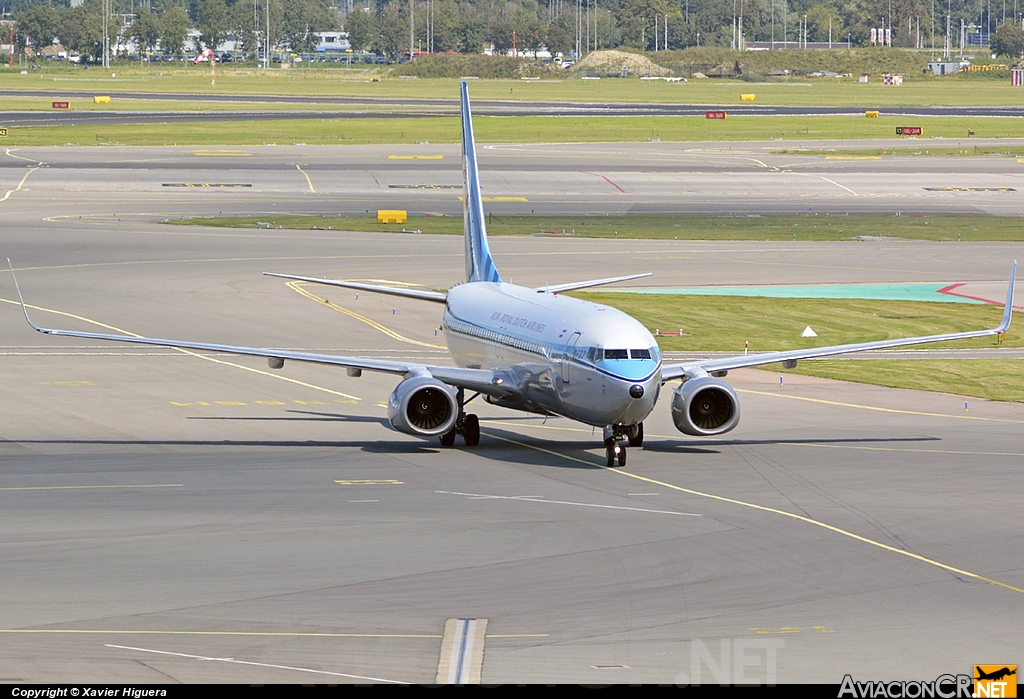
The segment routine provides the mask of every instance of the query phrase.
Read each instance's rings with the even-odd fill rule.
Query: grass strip
[[[659,336],[659,343],[664,351],[742,351],[747,341],[751,352],[797,349],[980,329],[999,325],[1003,308],[993,305],[848,299],[787,299],[751,297],[664,295],[594,292],[577,292],[579,297],[618,308],[636,318],[651,330],[684,331],[685,336]],[[929,345],[930,348],[983,348],[996,346],[996,339],[992,337]],[[1024,329],[1015,323],[1006,334],[1002,347],[1024,347]],[[804,338],[799,335],[809,324],[817,334],[817,338]]]
[[[784,299],[719,297],[659,296],[578,292],[579,297],[615,307],[635,317],[650,329],[684,331],[684,336],[658,336],[659,346],[665,351],[733,351],[740,355],[747,341],[752,352],[795,349],[980,329],[997,325],[1001,316],[1000,307],[921,302],[869,301],[846,299]],[[765,369],[885,386],[951,393],[1003,401],[1024,400],[1024,360],[843,360],[803,361],[793,370],[783,370],[780,365],[768,365]],[[987,348],[997,346],[995,337],[927,345],[931,348]],[[1002,347],[1024,347],[1024,331],[1018,322],[1006,333]],[[799,335],[809,324],[819,336],[805,339]]]
[[[224,122],[202,121],[167,124],[104,124],[77,126],[10,127],[3,145],[20,146],[120,144],[125,145],[167,145],[366,144],[456,143],[461,139],[458,119],[450,117],[358,117],[275,120],[271,119]],[[874,139],[895,138],[895,127],[909,125],[906,118],[888,117],[869,119],[847,116],[743,116],[721,120],[707,120],[702,117],[496,117],[480,116],[473,118],[478,143],[690,141],[710,142]],[[1009,118],[926,117],[911,120],[924,128],[925,136],[965,140],[970,130],[979,138],[1024,137],[1024,119]],[[959,151],[965,146],[942,144],[947,151]]]
[[[1024,228],[1017,217],[971,216],[896,216],[862,215],[834,216],[816,215],[751,217],[669,216],[496,216],[488,215],[488,233],[493,236],[543,234],[601,238],[689,240],[833,241],[872,237],[941,241],[1024,241]],[[372,211],[370,216],[286,215],[267,213],[243,217],[197,217],[168,220],[170,224],[237,228],[278,227],[283,229],[388,232],[419,231],[423,233],[462,235],[462,217],[410,216],[405,224],[378,224]],[[452,190],[453,201],[460,192]]]
[[[779,365],[772,366],[772,370],[838,380],[892,387],[947,393],[999,401],[1024,401],[1024,359],[1001,359],[995,360],[973,359],[969,360],[888,360],[884,361],[856,360],[801,362],[795,370],[781,370]]]
[[[471,90],[474,100],[544,101],[557,102],[636,102],[728,105],[741,103],[740,94],[756,94],[755,104],[801,106],[841,106],[866,109],[923,106],[999,106],[1020,104],[1019,88],[1011,87],[1009,78],[980,80],[967,75],[938,77],[923,76],[898,87],[882,85],[880,76],[872,76],[869,83],[859,83],[856,79],[803,79],[754,83],[737,80],[690,80],[685,83],[623,79],[579,80],[555,73],[552,78],[533,81],[493,79],[472,81]],[[458,99],[458,79],[388,79],[386,69],[381,75],[374,71],[297,68],[263,72],[249,66],[238,68],[217,65],[215,88],[211,85],[209,65],[163,67],[155,64],[149,68],[121,65],[114,68],[115,78],[97,68],[85,71],[67,66],[53,66],[21,76],[20,69],[0,69],[0,89],[37,90],[60,100],[62,91],[91,91],[104,96],[121,91],[142,92],[169,92],[224,95],[338,96],[376,98]]]

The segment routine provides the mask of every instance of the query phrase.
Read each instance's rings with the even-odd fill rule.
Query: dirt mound
[[[459,78],[463,76],[473,76],[485,79],[515,79],[523,77],[542,77],[552,75],[558,70],[554,65],[544,64],[532,59],[501,56],[490,56],[478,54],[457,55],[435,54],[434,55],[418,56],[414,60],[388,68],[381,72],[387,76],[415,76],[423,78]]]
[[[602,50],[590,53],[572,67],[572,72],[579,76],[594,77],[621,77],[625,71],[625,77],[648,77],[653,76],[664,77],[673,75],[670,70],[657,65],[641,54],[632,53],[615,50]]]

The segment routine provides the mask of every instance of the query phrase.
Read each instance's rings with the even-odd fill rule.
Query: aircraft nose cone
[[[639,399],[644,396],[645,390],[643,386],[638,384],[632,385],[629,390],[629,395],[634,399]]]

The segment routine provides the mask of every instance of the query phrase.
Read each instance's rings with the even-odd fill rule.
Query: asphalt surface
[[[606,470],[598,434],[566,420],[532,418],[480,404],[484,435],[480,447],[448,449],[389,430],[383,407],[395,379],[367,373],[360,380],[320,367],[290,364],[274,372],[264,362],[44,337],[26,327],[8,271],[0,274],[0,532],[4,609],[0,649],[3,682],[169,683],[433,682],[442,663],[445,622],[456,618],[487,619],[480,678],[483,682],[838,683],[847,672],[857,680],[931,680],[943,673],[968,673],[974,663],[1015,661],[1024,596],[1024,526],[1014,483],[1024,461],[1020,438],[1024,404],[1001,404],[938,394],[855,385],[748,370],[729,374],[742,402],[743,421],[719,439],[687,439],[673,428],[665,398],[648,421],[645,447],[631,450],[625,471]],[[54,326],[439,362],[445,357],[435,305],[308,286],[329,307],[259,273],[266,271],[410,282],[440,289],[462,280],[462,240],[424,235],[168,227],[159,218],[227,210],[327,210],[367,195],[371,183],[458,176],[417,160],[406,170],[378,169],[388,153],[353,152],[363,168],[338,183],[346,152],[285,147],[243,150],[250,156],[197,155],[185,149],[20,149],[21,165],[0,169],[0,252],[11,256],[35,321]],[[495,238],[490,242],[503,277],[528,286],[649,270],[657,286],[932,282],[1001,283],[1021,244],[880,242],[792,243],[592,240],[577,238]],[[573,157],[608,174],[629,146],[481,151],[486,192],[535,186],[513,160],[555,162]],[[245,176],[253,188],[162,188],[166,180],[237,182]],[[907,181],[952,176],[957,164],[938,160],[946,170],[897,176]],[[706,172],[691,181],[712,188],[737,176],[724,165],[720,181]],[[550,206],[591,206],[570,188]],[[779,207],[804,205],[799,195],[777,187]],[[1011,171],[954,175],[1001,182]],[[817,167],[859,167],[818,158]]]
[[[491,215],[520,214],[694,214],[752,216],[776,214],[839,215],[859,213],[894,215],[986,214],[1024,216],[1024,165],[1017,158],[1000,156],[942,157],[829,155],[835,148],[886,148],[889,142],[822,142],[788,143],[784,149],[773,143],[499,144],[480,146],[481,179]],[[18,199],[30,199],[55,214],[92,215],[99,211],[129,215],[269,215],[281,212],[366,215],[380,208],[461,216],[461,168],[458,145],[326,146],[281,144],[277,146],[144,148],[109,147],[15,148],[0,154],[0,192],[17,190]],[[995,149],[1012,140],[928,140],[918,142],[945,147],[954,155],[978,146]],[[820,151],[819,155],[792,154],[801,149]]]
[[[451,116],[458,115],[458,100],[397,98],[158,93],[115,90],[103,90],[117,101],[134,100],[238,103],[237,110],[192,112],[172,111],[25,111],[0,111],[0,126],[79,125],[121,123],[212,122],[266,119],[418,117]],[[862,116],[866,110],[878,110],[881,116],[934,117],[1024,117],[1024,106],[956,106],[879,107],[870,104],[843,107],[739,104],[579,103],[497,100],[473,100],[473,114],[485,116],[704,116],[707,111],[724,110],[737,116]],[[66,90],[56,87],[51,90],[0,90],[0,97],[35,97],[52,95],[55,100],[91,100],[96,91]],[[265,110],[244,108],[247,104],[305,105],[303,109],[283,109]],[[333,109],[310,110],[310,106],[328,106]]]

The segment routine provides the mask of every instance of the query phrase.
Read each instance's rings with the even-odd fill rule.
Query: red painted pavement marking
[[[956,293],[953,290],[966,285],[963,283],[955,283],[937,290],[937,293],[943,294],[979,301],[987,304],[1003,306],[1004,302],[971,295]],[[1024,309],[1024,306],[1015,305],[1013,308],[1018,309]]]
[[[623,189],[607,177],[603,175],[598,174],[584,171],[581,171],[585,174],[591,175],[596,177],[600,177],[617,189],[619,192],[626,193],[626,190]]]

